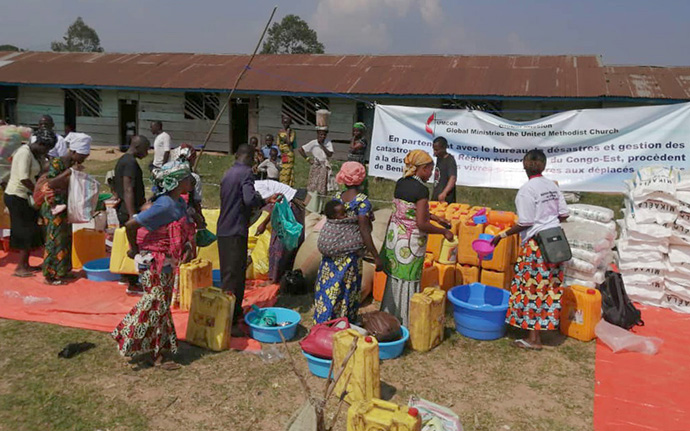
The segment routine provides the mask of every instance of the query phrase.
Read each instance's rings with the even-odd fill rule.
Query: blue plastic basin
[[[302,354],[306,357],[309,369],[312,374],[318,377],[323,378],[327,378],[331,366],[332,360],[328,359],[319,358],[302,351]]]
[[[214,287],[220,288],[221,286],[221,279],[222,281],[221,275],[221,271],[218,269],[213,269],[212,272],[212,283]]]
[[[87,279],[98,282],[111,281],[116,281],[120,279],[120,274],[114,274],[109,271],[110,262],[110,258],[102,258],[96,260],[90,261],[83,265],[83,269],[86,273]]]
[[[467,285],[456,286],[448,292],[448,298],[454,308],[454,318],[457,331],[466,337],[481,340],[491,340],[500,338],[504,336],[506,329],[505,321],[510,295],[508,291],[479,283],[472,283]]]
[[[291,340],[295,336],[298,325],[301,319],[300,314],[293,310],[279,307],[261,308],[261,310],[270,310],[274,312],[276,316],[276,323],[291,322],[288,326],[267,327],[251,324],[250,320],[256,312],[251,311],[245,315],[245,321],[250,329],[250,336],[255,340],[266,343],[279,343],[282,341],[279,333],[281,331],[286,341]]]
[[[407,328],[401,325],[402,335],[401,339],[395,341],[389,342],[379,342],[379,356],[380,360],[384,360],[397,358],[403,353],[406,343],[409,338],[409,332]]]

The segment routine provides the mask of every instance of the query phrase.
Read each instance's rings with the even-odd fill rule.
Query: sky
[[[0,44],[12,44],[27,50],[50,50],[50,41],[61,40],[68,26],[79,16],[99,34],[102,45],[107,52],[156,52],[251,53],[274,5],[278,5],[276,21],[288,14],[297,14],[315,30],[329,54],[425,54],[490,55],[513,54],[539,55],[590,54],[601,55],[605,64],[674,65],[690,65],[690,0],[569,0],[471,0],[193,0],[0,0],[4,12],[0,17]]]

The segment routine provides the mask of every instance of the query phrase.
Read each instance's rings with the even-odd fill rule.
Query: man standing
[[[217,230],[219,256],[221,273],[222,289],[227,292],[233,293],[236,299],[233,323],[241,322],[243,317],[242,305],[245,288],[245,279],[247,264],[249,219],[253,208],[260,208],[266,204],[275,202],[279,195],[273,195],[265,202],[255,190],[252,169],[255,149],[246,144],[241,144],[235,154],[236,162],[225,174],[221,182],[221,209],[218,221]],[[233,330],[233,336],[242,336],[241,331],[234,325]]]
[[[457,166],[453,156],[447,153],[448,141],[443,137],[436,137],[433,142],[433,147],[434,155],[437,159],[434,174],[434,187],[432,195],[432,201],[444,201],[448,203],[456,203],[456,197]]]
[[[115,167],[113,181],[113,190],[119,200],[116,209],[119,225],[124,226],[134,215],[138,213],[145,202],[145,190],[143,180],[143,173],[136,159],[144,159],[148,154],[150,143],[146,137],[140,136],[133,136],[130,142],[130,146],[127,151],[118,161]],[[140,294],[141,288],[137,286],[137,275],[122,277],[128,284],[127,294]]]
[[[154,148],[154,158],[150,168],[159,168],[161,167],[170,160],[170,153],[172,145],[171,138],[168,133],[163,131],[163,126],[161,121],[153,121],[150,126],[150,130],[155,137],[153,146]]]
[[[63,137],[56,133],[56,139],[57,137],[56,145],[49,151],[48,155],[50,158],[63,157],[68,153],[68,146]],[[50,115],[44,115],[39,119],[38,128],[46,129],[54,133],[54,121]],[[36,141],[36,137],[33,134],[29,142],[33,143]],[[65,128],[69,127],[69,125]]]

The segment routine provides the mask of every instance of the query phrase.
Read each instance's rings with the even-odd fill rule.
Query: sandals
[[[21,278],[25,278],[34,277],[35,275],[33,272],[29,271],[25,272],[14,272],[12,275],[15,277]]]
[[[537,346],[533,345],[524,339],[518,339],[513,342],[513,346],[517,348],[519,348],[527,350],[533,350],[538,351],[542,350],[542,346]]]
[[[59,279],[55,279],[51,280],[47,279],[45,280],[45,284],[52,286],[62,286],[68,284],[64,281]]]

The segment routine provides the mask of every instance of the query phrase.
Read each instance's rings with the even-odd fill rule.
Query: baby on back
[[[338,200],[331,200],[326,204],[324,212],[327,218],[327,220],[320,232],[317,246],[322,255],[329,257],[337,256],[360,252],[364,250],[364,243],[359,228],[358,219],[353,217],[348,218],[346,213],[344,204]]]

